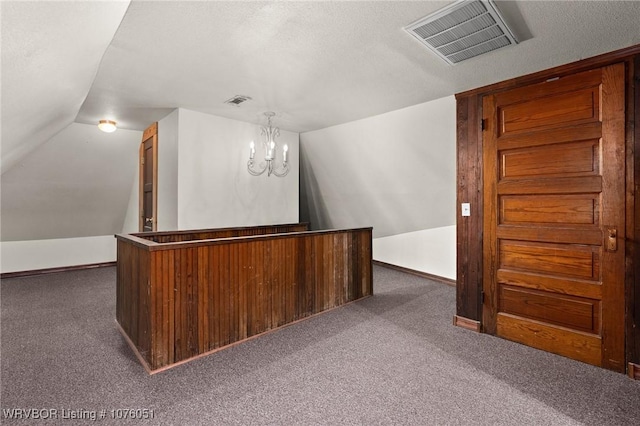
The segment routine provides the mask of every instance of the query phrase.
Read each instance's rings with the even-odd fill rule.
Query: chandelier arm
[[[282,172],[278,172],[275,168],[272,172],[275,176],[279,177],[283,177],[287,175],[290,169],[287,163],[284,163],[282,166]]]
[[[247,169],[250,174],[254,176],[259,176],[263,174],[267,169],[268,168],[266,164],[259,170],[254,170],[254,167],[255,163],[253,160],[249,160],[247,164]]]

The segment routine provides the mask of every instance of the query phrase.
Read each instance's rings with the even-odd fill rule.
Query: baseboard
[[[117,262],[113,261],[114,262],[107,262],[90,264],[71,266],[51,268],[24,271],[10,272],[0,274],[0,279],[14,278],[55,273],[97,268],[115,266]]]
[[[636,380],[640,380],[640,365],[629,362],[628,365],[628,373],[629,377]]]
[[[473,320],[463,317],[454,314],[453,321],[454,326],[456,326],[480,333],[481,331],[481,325],[480,321]]]
[[[376,260],[373,260],[373,264],[374,264],[403,272],[429,279],[435,281],[443,283],[450,286],[456,286],[456,281],[451,279],[411,269],[404,267],[399,266]]]

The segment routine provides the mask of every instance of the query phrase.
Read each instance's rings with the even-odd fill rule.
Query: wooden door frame
[[[144,229],[143,211],[144,201],[144,142],[150,138],[153,138],[152,143],[153,166],[152,179],[153,185],[152,206],[153,204],[152,213],[153,220],[152,223],[152,230],[157,231],[157,197],[158,167],[158,123],[156,122],[146,128],[143,134],[139,149],[139,157],[138,161],[139,171],[139,211],[138,216],[139,230],[141,233]]]
[[[584,60],[457,94],[457,205],[470,202],[472,216],[466,217],[461,216],[461,209],[457,207],[457,287],[455,325],[481,332],[482,328],[483,230],[483,182],[482,105],[484,96],[495,93],[621,62],[625,64],[626,81],[625,154],[626,180],[625,185],[626,204],[625,213],[626,242],[625,251],[625,355],[630,375],[640,379],[640,210],[640,152],[640,44]]]

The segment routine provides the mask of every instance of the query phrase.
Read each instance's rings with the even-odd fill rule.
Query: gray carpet
[[[90,424],[91,411],[106,410],[100,424],[251,425],[386,425],[495,424],[516,425],[640,425],[640,383],[628,377],[486,335],[474,333],[451,325],[455,307],[455,288],[382,267],[374,267],[375,296],[332,311],[156,375],[148,376],[115,327],[115,267],[5,280],[1,283],[1,409],[57,409],[58,419],[45,421],[21,420],[14,424]],[[126,408],[153,410],[154,419],[139,421],[112,420],[112,410]],[[2,412],[1,423],[10,423],[7,410]],[[79,420],[67,419],[73,415],[86,417]]]

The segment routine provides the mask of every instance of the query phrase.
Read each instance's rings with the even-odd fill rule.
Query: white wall
[[[112,235],[91,237],[20,241],[4,241],[0,243],[1,271],[3,273],[92,264],[116,261],[116,238]]]
[[[219,117],[180,108],[179,115],[178,196],[178,229],[193,229],[297,222],[299,210],[299,134],[281,130],[281,136],[277,140],[279,148],[288,143],[291,170],[285,178],[263,175],[258,177],[252,176],[245,170],[249,154],[249,143],[253,140],[256,144],[256,161],[262,156],[260,126],[244,122]],[[277,128],[277,115],[272,122]]]
[[[289,147],[289,162],[292,170],[283,178],[262,176],[253,177],[246,170],[250,141],[256,141],[256,160],[261,156],[260,126],[184,109],[177,109],[158,122],[158,230],[195,229],[297,222],[299,210],[299,134],[281,130],[281,136],[276,139],[280,148],[286,143]],[[138,190],[138,179],[136,175],[127,216],[133,218],[123,227],[123,232],[137,232]]]
[[[93,2],[15,2],[3,1],[0,14],[2,31],[2,108],[1,173],[7,173],[41,145],[72,123],[78,113],[96,76],[104,53],[114,36],[129,6],[129,1]]]
[[[157,200],[158,204],[157,209],[157,230],[160,231],[178,229],[178,171],[179,146],[179,110],[177,109],[158,122],[158,175]]]
[[[307,212],[315,228],[338,228],[362,226],[374,226],[374,238],[455,224],[456,170],[455,119],[455,100],[452,96],[373,117],[321,130],[301,134],[301,168],[303,191],[301,198],[302,210]]]
[[[128,205],[122,228],[121,233],[135,233],[139,231],[139,196],[138,198],[139,190],[139,173],[135,173],[131,186]]]
[[[456,111],[455,98],[452,96],[380,115],[320,130],[301,134],[301,220],[309,220],[315,229],[373,226],[374,242],[374,259],[449,278],[455,278],[455,249],[455,233],[438,231],[454,227],[456,219]],[[447,248],[438,254],[437,246]],[[429,257],[439,260],[430,263]],[[411,234],[423,230],[434,231]]]
[[[456,279],[456,225],[429,229],[373,239],[373,258],[376,260],[414,270],[454,280]]]
[[[128,205],[130,185],[137,168],[137,152],[142,132],[121,129],[113,133],[104,133],[94,125],[72,123],[21,161],[13,168],[2,175],[1,187],[2,241],[13,241],[84,237],[114,234],[121,231],[123,220]]]
[[[158,200],[157,227],[158,231],[177,229],[177,211],[178,153],[178,109],[176,109],[158,122]],[[127,211],[121,233],[134,233],[139,232],[139,168],[133,177]]]
[[[0,272],[10,272],[115,261],[115,241],[113,234],[121,232],[130,196],[131,182],[136,172],[137,154],[142,132],[121,129],[110,134],[99,131],[95,125],[72,123],[17,163],[14,167],[2,175],[1,189],[2,205]]]
[[[195,229],[297,222],[299,206],[299,134],[281,130],[281,136],[276,139],[280,148],[286,143],[289,147],[289,159],[291,170],[285,178],[261,176],[253,177],[246,170],[250,141],[254,140],[257,146],[256,159],[260,159],[261,151],[260,126],[184,109],[177,109],[158,122],[158,230]],[[138,232],[138,175],[136,174],[131,188],[129,205],[122,233]]]

